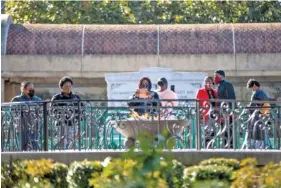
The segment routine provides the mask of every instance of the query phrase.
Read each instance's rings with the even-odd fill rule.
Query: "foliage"
[[[236,170],[240,168],[240,162],[238,160],[234,159],[218,158],[214,158],[210,159],[201,161],[199,165],[203,166],[208,165],[213,165],[226,166],[233,169],[234,170]]]
[[[6,164],[4,163],[1,164],[1,187],[4,188],[9,188],[14,186],[18,181],[23,179],[27,179],[27,175],[25,169],[25,163],[22,163],[24,162],[18,160],[12,161],[12,158],[9,163]]]
[[[60,163],[55,163],[53,167],[52,168],[51,172],[45,175],[45,179],[46,177],[55,188],[63,188],[68,187],[68,183],[66,179],[67,178],[68,168],[69,167],[64,164]]]
[[[257,163],[256,159],[250,158],[249,158],[241,161],[241,166],[242,168],[234,172],[233,177],[234,180],[231,187],[234,188],[243,188],[254,187],[258,187],[259,183],[258,182],[258,175],[260,174],[260,170],[256,167]]]
[[[278,164],[276,164],[270,163],[263,167],[261,176],[259,180],[260,180],[260,184],[265,188],[270,188],[281,187],[281,162]]]
[[[88,181],[90,178],[92,174],[97,174],[97,176],[99,176],[103,169],[102,165],[100,161],[93,161],[83,160],[85,161],[75,162],[74,162],[70,165],[67,177],[67,181],[69,182],[70,187],[75,188],[87,188],[89,183]]]
[[[230,181],[231,179],[232,173],[232,169],[228,167],[224,166],[211,165],[207,166],[195,166],[189,167],[184,170],[184,176],[185,182],[189,183],[188,184],[202,180],[210,180],[214,179],[225,180]]]
[[[230,182],[226,180],[215,179],[213,180],[205,180],[197,181],[192,184],[192,188],[229,188],[230,186]]]
[[[192,0],[176,1],[165,0],[151,1],[147,0],[143,1],[108,1],[104,0],[100,1],[44,1],[7,1],[5,4],[7,13],[11,14],[15,23],[51,23],[60,24],[64,23],[69,24],[177,24],[212,23],[238,23],[261,22],[281,22],[281,1],[190,1]]]

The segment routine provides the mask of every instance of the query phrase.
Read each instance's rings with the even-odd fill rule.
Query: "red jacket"
[[[206,89],[205,88],[201,88],[197,91],[196,98],[198,100],[203,100],[199,102],[200,108],[203,107],[207,108],[201,111],[203,112],[201,114],[206,121],[208,120],[208,113],[211,106],[208,106],[211,104],[207,101],[210,100],[209,97],[209,96]],[[217,99],[218,97],[217,91],[216,90],[212,88],[213,94],[214,94],[214,98]]]

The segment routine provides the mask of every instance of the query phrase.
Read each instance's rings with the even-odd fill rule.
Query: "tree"
[[[206,23],[240,23],[263,22],[281,22],[281,1],[194,1],[189,0],[181,1],[162,0],[154,1],[127,1],[123,0],[119,1],[48,1],[7,1],[5,6],[7,14],[11,14],[15,23],[29,23],[82,24],[183,24]]]

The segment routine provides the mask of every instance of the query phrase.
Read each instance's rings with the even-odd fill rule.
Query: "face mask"
[[[219,76],[215,76],[214,80],[216,84],[219,84],[221,82],[221,78]]]
[[[35,91],[36,90],[32,89],[28,91],[30,92],[27,94],[31,97],[33,97],[35,93]]]

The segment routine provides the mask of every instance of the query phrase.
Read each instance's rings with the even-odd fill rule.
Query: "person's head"
[[[253,79],[250,79],[247,83],[247,88],[251,89],[253,92],[257,91],[260,87],[260,83],[257,81]]]
[[[207,89],[211,89],[214,84],[212,77],[206,77],[204,80],[204,87]]]
[[[151,80],[147,77],[144,77],[140,79],[138,86],[139,89],[144,88],[148,88],[146,89],[151,90],[152,86]]]
[[[225,74],[223,70],[217,70],[216,72],[215,70],[214,79],[215,84],[219,84],[223,79],[224,81],[225,75]]]
[[[21,85],[21,93],[27,97],[33,97],[35,94],[34,86],[32,82],[22,82]]]
[[[69,77],[66,76],[62,78],[59,82],[59,86],[62,92],[66,94],[69,94],[72,90],[73,81],[71,81],[73,80]]]
[[[161,93],[162,92],[165,91],[168,87],[168,82],[166,78],[162,77],[163,78],[159,78],[157,82],[157,84],[160,88]]]

